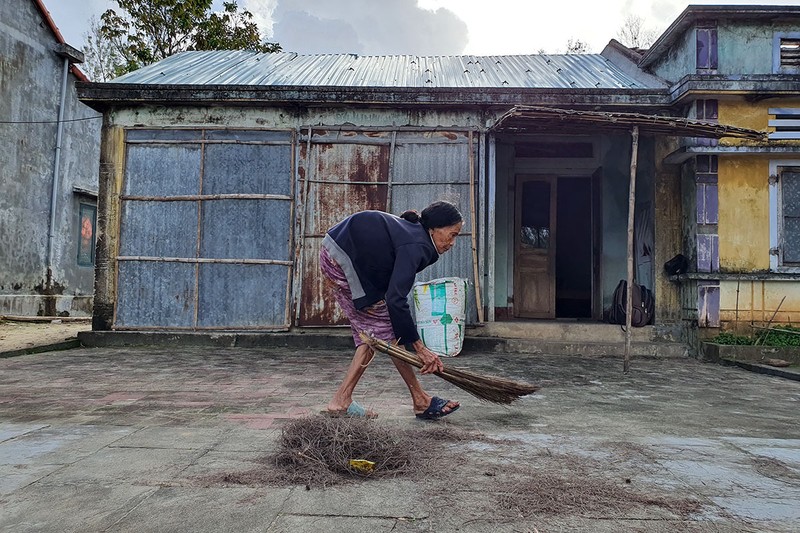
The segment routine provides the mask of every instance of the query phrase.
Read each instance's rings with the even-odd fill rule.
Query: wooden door
[[[555,294],[556,208],[557,181],[555,177],[526,175],[516,175],[516,184],[514,286],[514,316],[526,318],[555,318]]]

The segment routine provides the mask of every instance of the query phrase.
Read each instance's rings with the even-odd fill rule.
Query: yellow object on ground
[[[374,471],[375,462],[363,459],[349,459],[349,465],[355,469],[361,472],[369,473]]]

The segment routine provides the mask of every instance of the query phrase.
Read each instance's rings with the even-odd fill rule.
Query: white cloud
[[[541,49],[554,54],[563,51],[568,39],[576,38],[588,43],[591,52],[599,52],[611,38],[615,38],[627,14],[641,15],[647,28],[662,32],[692,2],[677,0],[564,0],[559,1],[511,0],[239,0],[239,5],[251,11],[264,36],[281,44],[285,49],[308,53],[348,52],[372,55],[399,54],[442,55],[463,53],[481,55],[522,54],[534,53]],[[44,0],[68,43],[79,48],[83,45],[89,19],[116,5],[112,0]],[[767,3],[748,0],[697,0],[706,4],[755,4],[800,5],[800,0],[773,0]],[[221,8],[223,0],[214,0],[214,8]]]

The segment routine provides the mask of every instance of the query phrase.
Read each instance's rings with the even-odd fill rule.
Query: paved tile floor
[[[369,480],[329,488],[195,483],[205,475],[246,470],[275,447],[282,427],[290,420],[316,415],[326,404],[352,354],[338,351],[150,347],[80,349],[0,359],[0,531],[249,531],[272,532],[317,531],[540,531],[665,531],[782,532],[800,531],[800,383],[688,359],[634,360],[630,374],[623,374],[620,359],[468,353],[445,362],[454,366],[539,383],[543,390],[508,407],[482,403],[434,376],[422,377],[423,385],[433,393],[461,400],[463,409],[428,428],[444,424],[472,437],[442,446],[441,461],[453,464],[451,474],[426,478]],[[424,426],[412,416],[409,395],[386,355],[378,354],[355,393],[357,400],[381,413],[377,423],[399,430]],[[557,504],[567,498],[567,486],[535,484],[553,481],[602,481],[621,493],[695,503],[690,512],[664,505],[589,505],[558,513],[523,505],[540,489]]]

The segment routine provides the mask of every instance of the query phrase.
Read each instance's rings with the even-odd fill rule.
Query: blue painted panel
[[[208,144],[206,148],[203,183],[203,194],[264,194],[291,195],[292,171],[292,148],[288,145]]]
[[[124,194],[136,196],[154,196],[158,197],[199,194],[200,185],[201,145],[137,145],[128,145],[125,177]]]
[[[200,257],[211,258],[260,259],[289,260],[289,239],[291,202],[287,200],[225,200],[203,201]]]
[[[120,261],[118,268],[120,282],[118,288],[118,292],[115,325],[119,327],[193,327],[195,310],[195,268],[194,264],[129,261]]]
[[[720,327],[720,294],[719,283],[715,281],[697,281],[697,295],[698,325],[701,327]]]
[[[181,201],[167,202],[123,201],[120,246],[120,256],[137,256],[195,258],[196,254],[197,238],[197,203]]]
[[[719,270],[718,234],[699,234],[697,237],[697,272],[714,272]]]
[[[289,267],[280,265],[243,265],[221,264],[200,264],[198,327],[252,327],[289,326],[286,322],[287,288]]]

